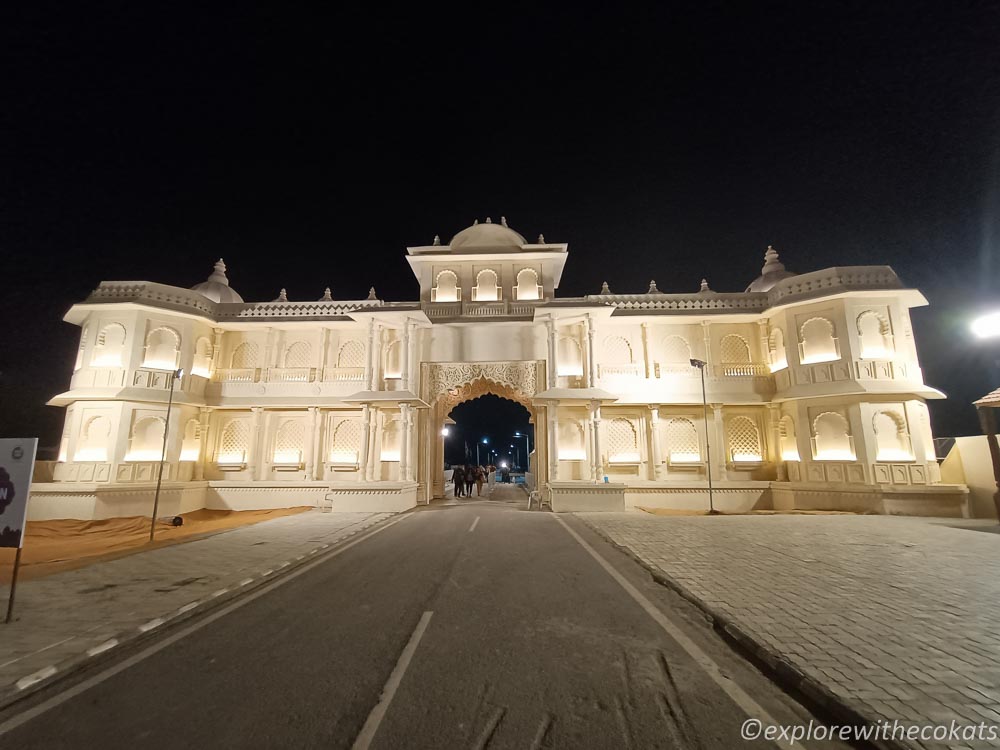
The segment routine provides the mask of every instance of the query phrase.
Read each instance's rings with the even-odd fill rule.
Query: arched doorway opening
[[[534,427],[529,409],[519,402],[490,393],[487,393],[464,401],[455,406],[448,415],[449,423],[443,436],[443,450],[444,468],[446,472],[454,465],[494,466],[498,471],[498,481],[531,484],[532,476],[530,454],[534,447]]]

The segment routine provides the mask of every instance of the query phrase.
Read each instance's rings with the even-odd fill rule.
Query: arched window
[[[683,368],[690,369],[690,361],[692,357],[690,347],[687,340],[683,337],[679,335],[670,335],[664,338],[661,346],[663,361],[673,369]]]
[[[876,461],[906,461],[913,460],[912,448],[904,417],[896,411],[878,411],[873,418],[873,429],[875,434],[877,450]]]
[[[722,338],[720,346],[721,360],[723,364],[749,364],[751,360],[749,346],[747,342],[742,336],[735,334],[729,334]]]
[[[558,456],[560,460],[586,460],[584,429],[580,422],[576,420],[563,420],[559,424]]]
[[[221,432],[217,462],[221,464],[245,464],[249,442],[249,428],[245,421],[241,419],[229,420]]]
[[[604,361],[609,364],[629,364],[633,363],[633,355],[632,348],[628,341],[623,337],[619,336],[610,336],[604,340]]]
[[[305,441],[305,429],[301,420],[290,419],[282,422],[279,426],[275,434],[273,453],[273,463],[277,465],[292,466],[301,465],[303,458],[303,448]]]
[[[91,364],[95,367],[121,367],[123,363],[122,359],[126,334],[126,328],[121,323],[112,323],[103,327],[99,333],[94,349]]]
[[[402,436],[401,421],[399,418],[387,418],[383,426],[382,434],[381,453],[381,460],[387,462],[399,462],[400,456],[401,434]]]
[[[880,314],[873,310],[866,310],[859,315],[856,322],[860,343],[860,354],[862,358],[874,359],[891,357],[893,350],[892,335],[888,321]]]
[[[125,461],[159,461],[162,455],[165,423],[164,419],[159,417],[146,417],[139,420],[134,424],[129,445],[129,449],[125,457]]]
[[[402,376],[403,350],[402,341],[396,340],[390,343],[386,349],[384,375],[386,379],[400,379]]]
[[[835,412],[825,412],[816,417],[813,423],[813,451],[815,460],[855,460],[855,454],[853,440],[850,434],[848,422],[844,416]]]
[[[340,348],[338,352],[337,366],[345,368],[355,368],[364,367],[365,355],[365,349],[363,344],[356,340],[351,340],[344,343]]]
[[[209,339],[205,337],[201,337],[196,341],[192,365],[192,374],[208,379],[210,377],[211,371],[213,348]]]
[[[770,363],[770,369],[772,373],[782,369],[787,368],[787,356],[785,348],[784,335],[781,328],[774,328],[769,336],[768,343]]]
[[[668,421],[666,433],[667,445],[667,456],[669,464],[682,464],[697,463],[701,462],[700,449],[700,441],[694,422],[686,418],[673,418]]]
[[[579,377],[583,375],[583,354],[579,342],[574,338],[568,336],[564,336],[559,339],[558,346],[557,375],[562,376],[575,377]]]
[[[296,341],[287,346],[284,353],[283,364],[284,368],[308,368],[311,364],[311,347],[309,343],[304,341]]]
[[[357,465],[361,440],[361,424],[355,420],[343,420],[335,427],[329,456],[331,463],[346,465]]]
[[[779,421],[779,433],[781,457],[783,461],[799,461],[800,457],[797,444],[794,421],[791,416],[785,415]]]
[[[99,415],[88,418],[83,425],[78,446],[74,456],[74,461],[89,462],[103,462],[108,460],[108,455],[111,427],[111,421],[105,416]]]
[[[476,281],[476,285],[473,289],[473,300],[478,301],[496,301],[501,299],[497,273],[491,269],[484,269],[477,274]]]
[[[191,462],[196,461],[200,458],[201,438],[201,425],[197,419],[192,418],[187,421],[184,430],[181,449],[180,460]]]
[[[231,369],[251,369],[256,367],[258,352],[258,347],[256,343],[247,341],[241,343],[234,349],[231,359]]]
[[[534,300],[541,299],[542,295],[542,288],[538,283],[538,276],[535,270],[528,268],[524,268],[519,271],[516,277],[516,300]]]
[[[630,419],[616,418],[610,421],[608,428],[608,463],[638,463],[640,458],[636,428]]]
[[[89,326],[84,326],[82,330],[81,337],[74,366],[74,371],[79,370],[82,366],[89,330]]]
[[[759,430],[754,420],[744,416],[738,416],[730,420],[728,426],[729,452],[730,458],[733,463],[759,463],[762,459],[762,450]]]
[[[805,364],[833,361],[840,358],[839,345],[833,323],[826,318],[816,317],[808,320],[801,326],[799,347],[800,351],[800,363]]]
[[[456,273],[450,270],[444,270],[439,272],[435,280],[435,285],[431,291],[431,298],[432,302],[453,302],[461,300],[461,290],[458,284],[458,277]]]
[[[145,351],[142,366],[149,369],[176,370],[180,351],[180,335],[172,329],[165,327],[159,327],[152,330],[147,337]]]

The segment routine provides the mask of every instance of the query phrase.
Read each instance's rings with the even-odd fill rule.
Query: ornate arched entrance
[[[537,435],[544,425],[539,425],[539,415],[533,402],[538,383],[544,383],[544,362],[535,360],[526,361],[463,363],[421,363],[422,399],[431,406],[426,427],[426,440],[421,442],[420,479],[424,502],[444,495],[443,444],[441,430],[449,413],[460,403],[489,394],[514,401],[527,409]],[[535,444],[538,452],[536,483],[544,483],[547,463],[544,456],[544,440]]]

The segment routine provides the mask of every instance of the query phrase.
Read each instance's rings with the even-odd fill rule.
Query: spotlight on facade
[[[446,437],[450,434],[450,430],[449,427],[443,427],[440,434],[445,437]]]
[[[980,316],[973,320],[970,327],[973,334],[978,338],[983,339],[1000,337],[1000,311]]]

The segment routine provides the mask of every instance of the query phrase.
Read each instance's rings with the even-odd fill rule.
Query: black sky
[[[513,3],[435,11],[420,3],[397,8],[367,3],[304,13],[277,4],[268,9],[86,4],[49,13],[27,4],[1,17],[0,251],[2,263],[0,386],[0,435],[39,434],[48,445],[57,441],[62,413],[42,403],[67,386],[79,331],[60,317],[103,279],[147,279],[186,287],[204,279],[219,255],[228,261],[232,284],[249,300],[272,299],[283,285],[292,299],[317,299],[328,284],[339,298],[362,297],[373,283],[383,299],[414,299],[417,289],[404,260],[405,246],[447,238],[476,219],[503,214],[521,234],[571,244],[560,295],[595,292],[606,279],[614,291],[644,291],[652,277],[663,291],[695,290],[702,275],[718,290],[742,290],[759,271],[764,247],[772,242],[791,270],[806,271],[839,264],[889,264],[932,302],[913,316],[926,380],[952,396],[931,408],[940,435],[976,432],[970,401],[999,384],[983,368],[988,354],[968,340],[967,321],[972,311],[996,301],[1000,152],[1000,8],[997,3],[919,2],[671,3],[639,10],[618,3],[599,12]]]

